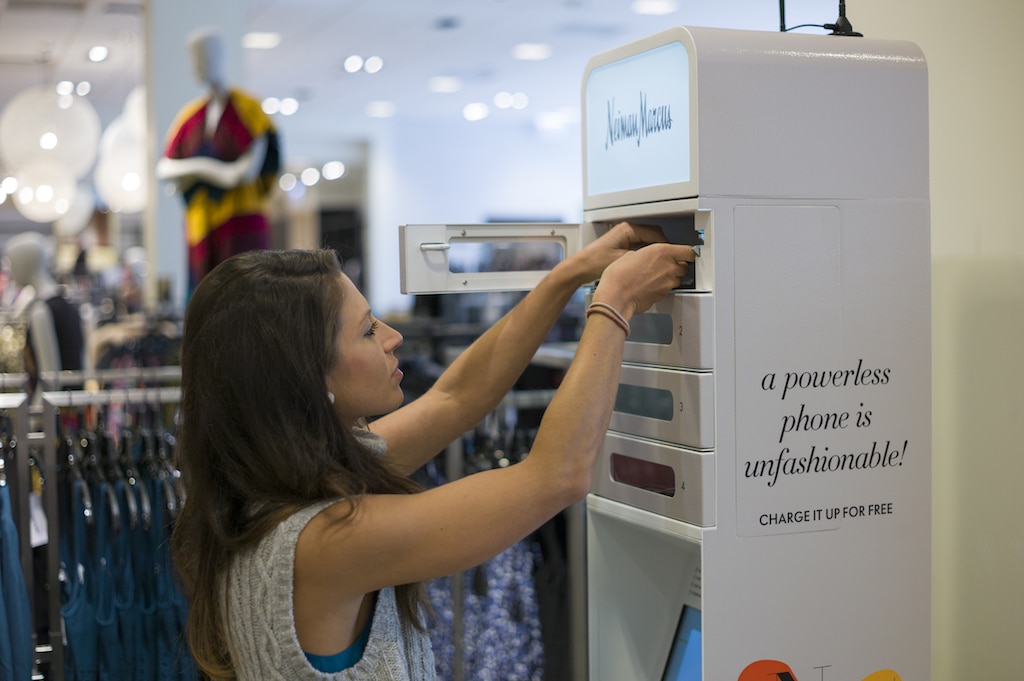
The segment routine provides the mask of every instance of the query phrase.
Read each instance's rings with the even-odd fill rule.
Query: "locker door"
[[[449,293],[528,290],[533,288],[554,265],[575,253],[585,243],[596,237],[597,226],[561,223],[494,223],[496,224],[454,225],[437,224],[400,225],[400,247],[401,291],[406,294]]]

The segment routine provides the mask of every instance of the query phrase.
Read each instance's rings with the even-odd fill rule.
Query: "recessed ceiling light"
[[[366,72],[371,74],[379,72],[383,66],[383,60],[378,56],[371,56],[366,59],[363,67]]]
[[[299,102],[295,98],[289,97],[281,99],[280,108],[280,113],[284,116],[290,116],[297,112],[299,106]]]
[[[662,16],[674,13],[679,9],[676,0],[633,0],[631,7],[633,12],[637,14]]]
[[[281,108],[281,100],[275,97],[268,97],[262,100],[261,107],[264,112],[269,115],[277,114]]]
[[[352,55],[344,60],[344,68],[347,73],[357,73],[363,66],[364,61],[362,57],[357,55]]]
[[[538,113],[534,118],[534,123],[539,130],[547,132],[557,132],[566,128],[570,122],[569,117],[564,112],[552,111]]]
[[[242,43],[243,47],[251,49],[272,49],[278,46],[281,41],[281,34],[274,32],[250,32],[243,35]]]
[[[372,101],[367,104],[365,111],[367,116],[373,118],[387,118],[391,117],[395,114],[396,108],[394,103],[389,101]]]
[[[513,58],[520,60],[543,60],[551,57],[551,47],[543,43],[520,43],[513,48]]]
[[[446,76],[437,76],[430,79],[429,84],[429,89],[431,92],[448,94],[457,92],[462,89],[462,80],[456,77]]]
[[[109,50],[106,46],[100,45],[91,47],[88,51],[88,59],[93,62],[96,63],[104,61],[109,57]]]
[[[463,110],[463,115],[466,120],[471,121],[477,121],[485,119],[489,114],[489,109],[486,104],[477,102],[466,105]]]
[[[503,91],[496,94],[493,101],[496,107],[502,109],[512,108],[521,110],[528,106],[529,100],[526,94],[521,92],[511,93]]]
[[[340,161],[332,161],[324,164],[322,171],[322,175],[325,180],[335,180],[341,178],[344,174],[346,169],[344,164]]]
[[[296,185],[298,180],[293,173],[283,173],[278,182],[279,186],[283,191],[288,192],[292,190]]]
[[[312,167],[307,167],[301,172],[300,179],[305,186],[310,187],[318,183],[321,177],[319,169]]]

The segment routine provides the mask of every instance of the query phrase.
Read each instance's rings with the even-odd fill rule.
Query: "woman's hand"
[[[656,227],[621,222],[582,249],[565,262],[579,268],[579,275],[576,280],[581,284],[600,278],[606,267],[634,249],[653,243],[665,242],[666,238],[660,229]]]
[[[654,243],[633,251],[626,252],[606,268],[593,297],[593,301],[606,303],[618,310],[627,320],[634,315],[644,311],[667,294],[670,290],[679,286],[682,279],[686,274],[690,263],[694,261],[695,253],[692,247],[665,243]]]

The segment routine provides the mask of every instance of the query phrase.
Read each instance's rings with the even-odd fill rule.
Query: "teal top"
[[[314,669],[326,673],[336,673],[356,665],[362,657],[369,639],[372,621],[372,617],[367,620],[361,634],[353,644],[336,654],[328,656],[315,655],[304,651],[306,657]]]

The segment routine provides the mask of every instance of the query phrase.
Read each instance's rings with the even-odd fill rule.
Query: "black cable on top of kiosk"
[[[854,31],[851,23],[846,16],[846,4],[845,0],[839,0],[839,15],[835,23],[819,24],[802,24],[790,27],[786,27],[785,14],[785,0],[779,0],[780,12],[780,32],[787,32],[795,29],[809,27],[821,28],[832,31],[831,35],[858,37],[863,37],[861,33]]]
[[[853,31],[852,25],[846,17],[846,4],[845,0],[839,0],[839,16],[834,24],[825,24],[824,28],[832,31],[832,35],[836,35],[862,37],[861,33]]]

